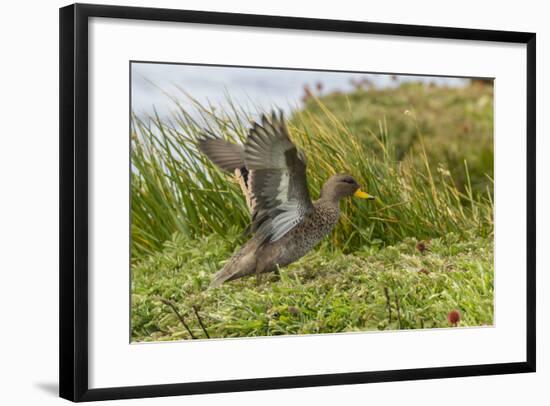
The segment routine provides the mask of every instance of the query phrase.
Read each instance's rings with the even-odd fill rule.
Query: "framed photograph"
[[[60,396],[73,401],[85,401],[516,373],[535,371],[535,33],[526,33],[257,15],[77,4],[60,9]]]

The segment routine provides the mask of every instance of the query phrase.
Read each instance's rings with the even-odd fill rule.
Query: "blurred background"
[[[302,105],[308,90],[323,95],[339,92],[346,93],[359,89],[379,88],[392,88],[407,82],[417,82],[441,86],[458,87],[466,85],[470,79],[445,77],[338,72],[289,70],[256,68],[234,68],[219,66],[203,66],[178,64],[150,63],[132,63],[132,110],[141,117],[151,112],[153,105],[161,117],[167,117],[175,108],[174,103],[166,97],[166,93],[174,94],[181,88],[202,104],[210,104],[218,106],[226,106],[228,93],[235,103],[241,106],[269,108],[275,106],[287,112]],[[191,101],[181,98],[182,105],[192,111]]]

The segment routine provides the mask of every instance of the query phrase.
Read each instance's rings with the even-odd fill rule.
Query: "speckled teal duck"
[[[266,272],[271,272],[292,263],[302,257],[330,233],[339,220],[339,201],[343,198],[354,196],[365,199],[375,199],[367,193],[362,191],[358,183],[351,175],[343,174],[332,176],[323,186],[318,200],[312,202],[307,186],[306,167],[306,157],[291,141],[282,113],[278,114],[274,112],[270,117],[262,116],[261,123],[253,123],[244,146],[231,143],[213,136],[205,137],[199,141],[200,149],[217,165],[224,170],[236,174],[239,179],[252,214],[252,220],[248,230],[254,235],[248,240],[215,276],[210,286],[219,287],[222,283],[249,275],[259,275]]]

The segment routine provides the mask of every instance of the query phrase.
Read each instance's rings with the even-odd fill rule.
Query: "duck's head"
[[[323,198],[338,201],[343,198],[353,196],[364,199],[373,200],[376,198],[361,190],[358,182],[349,174],[339,174],[331,177],[323,186],[321,192],[321,198]]]

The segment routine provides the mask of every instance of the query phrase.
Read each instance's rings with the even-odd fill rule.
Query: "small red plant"
[[[419,241],[416,245],[416,249],[421,253],[423,254],[425,251],[429,251],[429,249],[426,241]]]
[[[447,317],[448,321],[453,327],[457,327],[458,323],[460,322],[461,316],[459,311],[457,310],[453,310],[449,312]]]

